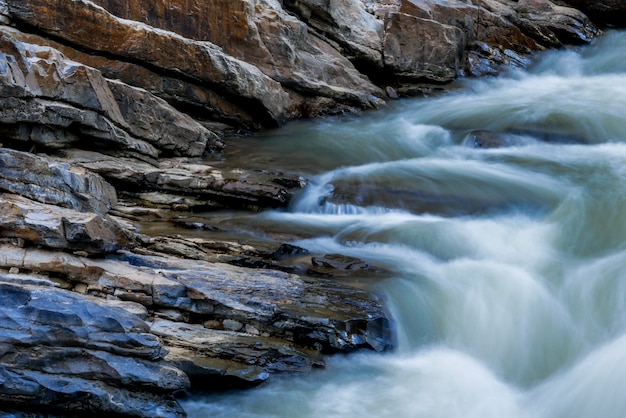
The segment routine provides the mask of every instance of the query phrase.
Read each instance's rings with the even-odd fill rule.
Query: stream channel
[[[540,54],[530,67],[495,78],[459,81],[459,89],[439,97],[399,100],[382,110],[359,115],[296,122],[258,137],[232,140],[230,158],[299,173],[311,182],[287,209],[242,216],[257,229],[250,233],[299,238],[293,243],[316,253],[337,253],[357,257],[388,272],[387,278],[359,283],[379,295],[394,321],[397,349],[387,353],[362,352],[329,358],[325,369],[306,375],[275,377],[258,389],[187,398],[181,402],[190,417],[281,417],[574,418],[622,418],[626,412],[626,106],[626,32],[610,32],[587,47]]]

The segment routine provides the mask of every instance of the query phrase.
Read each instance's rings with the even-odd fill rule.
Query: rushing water
[[[362,116],[292,124],[242,148],[257,147],[257,162],[301,169],[313,181],[288,211],[259,214],[259,221],[306,233],[298,244],[316,252],[336,252],[359,257],[392,271],[393,277],[376,285],[397,327],[397,350],[386,354],[361,353],[330,358],[327,369],[311,375],[279,378],[258,389],[185,400],[184,406],[191,417],[461,417],[616,418],[626,416],[626,127],[626,34],[614,31],[585,49],[545,53],[530,70],[492,79],[467,81],[461,91],[438,98],[400,101],[385,110]],[[507,147],[480,150],[472,145],[472,130],[488,130],[506,134]]]

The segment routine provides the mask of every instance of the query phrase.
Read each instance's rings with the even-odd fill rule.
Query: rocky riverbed
[[[385,272],[360,260],[336,254],[310,254],[288,242],[299,237],[268,233],[263,239],[249,235],[246,224],[225,227],[214,217],[199,215],[220,210],[256,211],[285,206],[308,181],[298,173],[283,172],[280,167],[241,166],[230,163],[224,150],[236,138],[298,118],[374,109],[400,96],[441,92],[457,77],[493,75],[511,66],[525,66],[534,51],[588,42],[601,31],[579,10],[545,0],[492,0],[443,2],[394,0],[367,2],[261,1],[155,2],[0,0],[0,307],[0,413],[63,416],[90,413],[150,417],[185,416],[174,395],[187,390],[206,391],[258,385],[276,373],[308,372],[324,365],[324,355],[363,349],[382,351],[393,347],[391,322],[376,296],[339,277],[384,277]],[[592,14],[599,24],[616,23],[609,9],[622,14],[619,4],[571,2]]]

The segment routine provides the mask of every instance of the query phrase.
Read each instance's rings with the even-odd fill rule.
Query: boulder
[[[0,118],[5,130],[13,140],[33,143],[44,148],[58,149],[77,144],[90,148],[100,146],[129,152],[155,159],[159,154],[199,156],[208,150],[223,146],[214,134],[188,116],[177,111],[164,101],[155,97],[144,90],[134,88],[119,82],[106,79],[98,70],[68,59],[59,50],[19,41],[14,36],[16,30],[2,30],[0,41]]]
[[[29,245],[40,245],[48,248],[75,251],[81,251],[91,254],[99,254],[112,252],[131,245],[132,239],[112,218],[92,213],[85,213],[52,205],[39,203],[20,196],[9,194],[0,194],[0,236],[22,239]]]
[[[48,413],[63,415],[69,410],[74,414],[107,414],[146,417],[183,417],[184,413],[172,395],[176,391],[186,389],[190,383],[186,375],[163,360],[166,353],[160,340],[149,332],[149,327],[141,319],[119,307],[111,306],[105,301],[49,287],[16,284],[6,277],[0,276],[0,393],[2,407],[15,408],[21,411],[44,410]]]
[[[56,205],[83,212],[94,212],[100,215],[106,214],[112,206],[117,205],[117,197],[115,189],[100,176],[78,166],[60,162],[44,157],[0,147],[0,191],[20,195],[41,203]]]

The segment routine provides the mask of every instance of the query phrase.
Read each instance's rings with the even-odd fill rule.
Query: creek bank
[[[236,242],[147,236],[139,233],[132,220],[139,213],[169,211],[138,207],[118,200],[112,187],[98,174],[56,158],[0,148],[0,255],[0,294],[12,301],[4,306],[8,329],[0,338],[5,353],[0,362],[6,372],[0,397],[14,408],[84,411],[136,416],[182,416],[172,394],[190,388],[200,391],[257,385],[278,372],[307,372],[324,364],[323,354],[366,348],[382,351],[391,346],[390,324],[381,306],[369,293],[329,280],[314,280],[288,272],[272,269],[280,258],[305,252],[292,245],[275,243],[273,250],[262,251]],[[148,356],[137,348],[119,353],[117,346],[138,338],[129,330],[139,327],[155,351]],[[71,313],[79,304],[87,312],[97,312],[102,324],[88,325],[97,320]],[[18,162],[29,168],[30,176],[14,178],[12,170]],[[119,326],[119,315],[131,316],[137,323],[131,327]],[[31,301],[47,301],[40,315],[31,305]],[[178,373],[179,380],[169,385],[166,374]],[[178,193],[187,193],[188,182],[180,181]],[[88,394],[89,401],[73,402],[78,394]],[[90,199],[89,188],[97,188],[99,199]],[[107,393],[124,402],[107,401],[102,397]],[[23,354],[37,351],[40,361]],[[122,366],[131,376],[113,371]],[[43,331],[39,328],[58,326],[59,330]],[[107,326],[108,335],[97,329]],[[51,387],[53,381],[64,388]]]
[[[457,77],[493,75],[510,66],[525,66],[534,51],[589,42],[599,31],[581,12],[543,0],[524,1],[484,0],[469,3],[416,1],[334,2],[332,6],[308,1],[218,1],[200,5],[184,0],[147,5],[141,2],[5,0],[0,2],[0,292],[2,323],[0,327],[0,399],[8,413],[59,415],[96,413],[115,416],[174,417],[185,415],[173,396],[183,390],[214,390],[258,385],[275,373],[307,372],[324,364],[324,355],[363,348],[382,351],[392,346],[390,323],[380,303],[369,292],[345,284],[385,273],[364,262],[337,255],[308,254],[287,242],[298,237],[271,231],[264,245],[254,245],[244,230],[220,231],[213,225],[192,220],[198,211],[222,209],[257,210],[286,206],[307,180],[276,167],[229,167],[218,155],[227,144],[224,133],[242,133],[277,126],[291,119],[379,108],[388,98],[439,91]],[[199,238],[147,232],[140,224],[151,218],[176,218],[177,225],[203,232]],[[325,277],[312,279],[305,274],[308,269]]]

